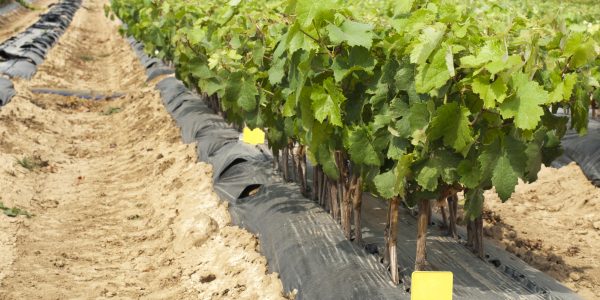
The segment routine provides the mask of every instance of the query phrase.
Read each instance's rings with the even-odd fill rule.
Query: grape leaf
[[[479,162],[475,160],[464,160],[459,163],[457,170],[460,177],[459,182],[467,188],[474,188],[480,183],[481,177],[481,171]]]
[[[514,118],[516,126],[519,128],[528,130],[535,129],[544,113],[542,107],[540,106],[548,101],[549,95],[537,82],[530,81],[524,73],[517,73],[513,75],[513,83],[517,95],[506,100],[501,104],[500,109],[502,117],[506,119],[510,118]]]
[[[495,108],[497,102],[501,104],[506,97],[507,86],[500,77],[497,80],[490,84],[489,80],[483,76],[477,76],[473,81],[472,86],[473,92],[479,94],[484,103],[484,108]]]
[[[331,67],[334,73],[334,77],[337,82],[342,81],[345,77],[349,75],[355,71],[361,71],[372,72],[376,62],[375,61],[370,52],[366,48],[358,46],[354,46],[350,50],[347,56],[342,54],[336,56]]]
[[[445,50],[441,49],[436,51],[431,60],[431,63],[426,63],[418,65],[415,81],[417,92],[426,94],[436,90],[444,85],[451,77],[446,65],[445,54]]]
[[[505,48],[501,42],[496,40],[491,40],[486,42],[484,46],[480,50],[476,57],[472,55],[465,56],[460,59],[461,67],[466,68],[474,68],[479,67],[488,62],[502,58],[506,52]]]
[[[325,18],[329,18],[333,16],[333,11],[338,5],[338,1],[334,0],[322,0],[318,1],[308,0],[295,0],[295,9],[296,17],[302,27],[309,27],[313,22],[317,23],[321,22]]]
[[[394,14],[397,15],[404,14],[410,12],[411,10],[415,0],[395,0],[393,3],[394,10]]]
[[[375,186],[377,192],[381,197],[385,199],[389,199],[395,196],[395,187],[396,177],[394,173],[393,169],[386,172],[381,173],[374,177],[373,182]]]
[[[315,119],[322,123],[327,118],[331,125],[342,126],[341,112],[340,108],[345,99],[345,98],[341,90],[333,82],[332,78],[328,78],[323,82],[323,86],[318,86],[314,87],[311,93],[312,107],[315,113]]]
[[[571,119],[571,128],[575,128],[579,134],[583,134],[587,133],[589,113],[590,100],[587,94],[584,89],[579,88],[575,88],[575,100],[572,106]]]
[[[251,111],[255,110],[257,104],[256,97],[258,95],[258,91],[256,87],[254,78],[250,75],[245,75],[240,72],[235,72],[230,75],[226,85],[224,98],[228,101],[235,102],[245,111]]]
[[[438,108],[427,130],[429,138],[433,140],[443,137],[444,145],[451,147],[464,155],[468,152],[470,147],[474,140],[472,131],[468,117],[470,113],[468,109],[464,107],[460,107],[456,102],[450,102]]]
[[[318,148],[317,157],[318,161],[321,165],[325,174],[333,180],[337,180],[339,177],[339,171],[336,164],[334,159],[333,154],[329,149],[327,145],[322,145]]]
[[[407,138],[414,137],[413,135],[416,131],[421,130],[426,127],[429,123],[430,117],[429,111],[426,103],[418,102],[411,104],[408,110],[403,112],[403,118],[399,120],[396,124],[395,128],[398,132],[401,137]]]
[[[374,177],[373,182],[377,192],[382,198],[389,199],[398,195],[402,197],[406,194],[406,179],[410,174],[410,167],[414,159],[410,153],[401,157],[393,168]]]
[[[438,169],[435,166],[427,164],[421,168],[418,172],[416,179],[417,182],[420,186],[429,191],[433,191],[437,188],[438,180],[440,173]]]
[[[284,76],[285,76],[285,72],[284,68],[285,64],[285,60],[283,59],[276,59],[271,66],[271,67],[268,72],[269,78],[269,82],[273,85],[281,83]]]
[[[437,23],[424,29],[418,39],[418,43],[414,47],[410,54],[410,62],[416,64],[420,65],[426,62],[426,61],[432,53],[439,45],[445,33],[445,25],[441,23]]]
[[[360,165],[362,164],[366,165],[377,166],[381,165],[380,158],[378,154],[375,150],[372,142],[373,138],[368,131],[367,128],[361,126],[356,128],[353,130],[349,130],[347,139],[345,142],[346,147],[352,161]]]
[[[369,24],[360,23],[349,20],[345,20],[340,27],[333,24],[330,24],[326,27],[328,31],[329,35],[330,41],[336,44],[340,44],[345,41],[349,46],[361,46],[367,49],[370,49],[372,44],[373,38],[373,26]]]
[[[304,33],[296,22],[295,24],[291,26],[287,34],[286,44],[287,44],[289,54],[294,54],[297,50],[303,49],[308,51],[318,49],[318,44]]]
[[[485,65],[485,68],[492,74],[490,75],[494,75],[502,71],[511,69],[518,66],[523,63],[522,62],[521,57],[518,55],[511,55],[506,59],[503,58],[495,59]]]
[[[518,175],[517,171],[513,167],[509,159],[506,154],[500,157],[497,162],[493,172],[492,181],[498,195],[503,202],[509,199],[514,191],[516,186],[518,182]]]

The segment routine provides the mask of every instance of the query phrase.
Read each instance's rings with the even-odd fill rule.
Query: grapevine
[[[494,189],[503,201],[509,200],[519,180],[534,182],[543,162],[547,165],[560,154],[560,140],[568,128],[584,134],[587,128],[589,102],[598,98],[600,37],[598,25],[578,27],[578,18],[544,18],[542,13],[526,10],[519,2],[500,6],[493,1],[479,1],[475,10],[469,1],[450,0],[366,1],[304,0],[248,1],[112,0],[112,10],[127,26],[125,32],[144,42],[146,49],[176,66],[178,78],[212,97],[211,105],[235,125],[263,128],[286,180],[295,178],[300,184],[302,191],[326,207],[339,222],[346,237],[361,244],[360,215],[362,193],[367,191],[389,200],[386,261],[391,265],[392,281],[399,283],[395,241],[400,203],[418,207],[416,270],[428,269],[425,240],[432,199],[448,203],[449,234],[456,237],[457,193],[464,193],[469,245],[478,256],[483,256],[482,213],[484,191]],[[312,189],[307,186],[306,160],[316,166]]]

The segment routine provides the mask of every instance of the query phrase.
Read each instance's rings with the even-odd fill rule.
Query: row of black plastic
[[[207,105],[206,96],[201,96],[187,89],[184,83],[171,76],[160,81],[156,87],[160,92],[163,103],[181,130],[184,143],[196,143],[198,160],[213,164],[214,187],[219,196],[230,203],[229,207],[234,223],[258,235],[261,243],[261,251],[268,261],[270,271],[279,272],[285,291],[298,290],[297,299],[406,299],[410,296],[402,289],[392,285],[384,268],[376,259],[346,239],[337,223],[315,202],[303,196],[296,184],[282,182],[272,169],[272,156],[261,147],[248,145],[239,140],[240,133]],[[155,78],[158,71],[167,68],[160,60],[150,58],[144,53],[142,44],[130,39],[132,45],[146,69],[149,77]]]
[[[55,44],[71,22],[74,15],[81,4],[81,0],[64,0],[52,6],[47,13],[41,15],[38,21],[23,31],[0,44],[0,74],[5,75],[11,78],[18,77],[29,79],[34,75],[38,67],[44,60],[51,47]],[[15,94],[13,84],[6,78],[0,76],[0,106],[6,105]]]

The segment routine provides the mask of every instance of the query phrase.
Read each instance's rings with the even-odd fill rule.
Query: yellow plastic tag
[[[263,144],[264,144],[265,140],[265,132],[258,128],[253,129],[255,130],[250,130],[247,126],[243,130],[243,142],[254,145]]]
[[[412,273],[411,294],[411,300],[452,300],[453,280],[453,272],[423,271],[416,271]]]

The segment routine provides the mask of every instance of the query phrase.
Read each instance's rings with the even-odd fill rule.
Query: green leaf
[[[492,183],[494,186],[498,195],[503,202],[509,199],[514,191],[516,186],[518,182],[519,175],[512,165],[507,155],[505,154],[500,157],[497,162],[493,174],[492,179]]]
[[[456,102],[450,102],[440,107],[436,112],[427,131],[429,137],[433,140],[443,137],[444,145],[451,147],[460,153],[464,154],[465,156],[474,140],[468,117],[470,113],[468,109],[464,107],[460,107]]]
[[[590,61],[594,59],[596,55],[596,51],[594,47],[594,43],[586,38],[586,36],[581,32],[575,32],[567,38],[565,43],[563,56],[570,57],[571,65],[576,68],[582,67]]]
[[[394,14],[396,15],[405,14],[411,11],[413,4],[414,4],[414,0],[395,0],[392,5],[393,5],[394,9]]]
[[[322,123],[327,118],[332,125],[339,126],[343,126],[340,107],[345,100],[346,99],[340,88],[336,86],[331,77],[323,81],[323,86],[318,86],[314,87],[311,93],[312,107],[315,113],[315,119]]]
[[[531,130],[536,128],[541,118],[544,113],[541,105],[547,102],[549,98],[549,94],[536,82],[529,80],[525,74],[521,73],[516,73],[513,77],[513,85],[516,90],[516,95],[504,101],[500,107],[500,111],[503,119],[514,118],[516,126],[521,129]]]
[[[333,10],[338,7],[338,1],[334,0],[322,0],[318,1],[308,0],[295,0],[296,4],[295,8],[296,18],[300,23],[301,26],[305,28],[311,26],[313,23],[313,21],[318,24],[324,19],[331,18],[333,15]]]
[[[439,169],[435,165],[428,164],[419,170],[417,175],[416,180],[419,185],[425,189],[429,191],[434,191],[437,187],[438,183],[438,179],[440,175]]]
[[[377,192],[381,197],[385,199],[389,199],[396,195],[395,186],[396,181],[396,177],[393,169],[386,172],[381,173],[374,177],[373,182],[375,186]]]
[[[335,162],[334,158],[333,153],[326,145],[322,145],[322,146],[318,148],[317,158],[319,162],[323,168],[324,173],[331,179],[336,180],[339,178],[339,171]]]
[[[410,174],[411,170],[410,167],[413,162],[413,158],[412,154],[408,154],[402,156],[397,162],[395,166],[387,172],[381,173],[374,177],[373,182],[377,192],[380,196],[386,199],[389,199],[397,195],[403,197],[406,192],[406,179]]]
[[[257,102],[256,97],[258,95],[258,91],[255,85],[254,81],[253,76],[249,75],[245,75],[240,72],[235,72],[229,76],[225,90],[225,94],[224,98],[228,101],[232,102],[236,102],[244,111],[252,111],[256,109]]]
[[[418,66],[415,81],[417,92],[427,94],[431,92],[437,92],[437,89],[445,85],[447,81],[451,78],[450,74],[446,65],[445,54],[445,50],[437,50],[433,56],[431,63],[425,63]]]
[[[342,54],[336,56],[331,67],[334,73],[334,77],[337,82],[342,81],[345,77],[349,75],[355,71],[364,71],[370,73],[372,72],[375,66],[375,61],[370,52],[366,48],[358,46],[354,46],[350,50],[347,56]]]
[[[398,70],[394,77],[395,83],[395,87],[399,90],[403,91],[407,91],[413,87],[415,78],[414,73],[412,68],[405,67]]]
[[[478,186],[480,182],[481,178],[481,171],[479,162],[475,160],[464,160],[459,163],[457,170],[458,174],[459,174],[460,178],[459,182],[467,188],[474,188]]]
[[[287,117],[291,117],[295,115],[296,113],[296,104],[297,106],[296,98],[294,94],[290,94],[287,98],[283,108],[282,115],[282,116]]]
[[[328,31],[330,40],[332,42],[335,44],[340,44],[345,41],[349,46],[361,46],[370,49],[372,44],[373,37],[374,35],[372,31],[373,30],[373,26],[369,24],[365,24],[356,22],[349,20],[345,20],[340,27],[333,24],[330,24],[326,27]]]
[[[395,128],[399,132],[400,137],[407,138],[414,137],[415,132],[422,130],[428,125],[430,120],[430,116],[428,108],[426,103],[421,103],[417,102],[411,104],[408,110],[403,113],[403,118],[398,121]]]
[[[563,81],[559,82],[554,89],[549,95],[548,102],[547,100],[546,104],[550,104],[560,102],[564,100],[570,100],[572,95],[573,89],[577,81],[577,73],[569,73],[564,76]]]
[[[485,68],[492,74],[490,75],[494,75],[502,71],[511,69],[518,66],[522,64],[521,56],[517,55],[511,55],[506,59],[503,58],[495,59],[492,61],[485,65]]]
[[[300,25],[295,22],[290,28],[288,32],[286,41],[288,49],[288,54],[293,54],[297,51],[301,49],[308,51],[318,49],[319,47],[315,41],[306,35],[306,33],[301,30]]]
[[[273,85],[275,85],[281,83],[283,78],[285,74],[284,65],[285,67],[285,60],[283,59],[276,59],[271,66],[271,67],[268,72],[269,78],[269,82]]]
[[[579,134],[583,134],[587,133],[587,129],[589,121],[589,115],[590,99],[589,97],[583,88],[575,88],[575,100],[572,106],[571,119],[571,128],[575,128]]]
[[[410,62],[416,64],[420,65],[425,63],[434,50],[436,50],[440,43],[445,33],[446,28],[444,24],[440,23],[435,24],[424,28],[421,34],[418,39],[418,43],[414,47],[410,54]]]
[[[529,142],[525,151],[527,157],[525,171],[525,178],[528,182],[532,182],[537,180],[537,175],[541,168],[543,162],[542,151],[541,147],[545,139],[547,130],[545,128],[537,130],[534,134],[534,139]]]
[[[353,130],[349,130],[348,135],[347,141],[345,143],[347,149],[351,160],[358,165],[365,164],[363,165],[377,166],[381,165],[380,157],[374,148],[373,143],[373,138],[368,131],[366,127],[358,127]]]
[[[497,40],[491,40],[486,42],[484,46],[480,50],[476,57],[472,55],[465,56],[460,59],[461,63],[461,67],[466,68],[475,68],[480,67],[484,64],[491,61],[497,60],[501,60],[505,54],[506,50],[502,42]]]
[[[191,45],[196,45],[200,43],[204,38],[206,34],[206,32],[200,27],[193,27],[186,31],[186,34],[189,41]]]
[[[404,196],[406,193],[406,180],[411,174],[411,165],[413,164],[414,160],[413,154],[404,154],[397,162],[395,169],[394,169],[396,177],[396,184],[395,182],[396,193],[401,196]]]
[[[399,137],[392,136],[390,142],[388,149],[387,156],[389,158],[395,160],[399,160],[405,153],[406,155],[407,150],[410,145],[410,143],[407,139]]]
[[[473,92],[479,94],[484,103],[484,108],[495,108],[497,102],[501,104],[506,97],[507,86],[500,77],[494,82],[490,84],[489,80],[484,76],[477,76],[473,81],[472,86]]]

